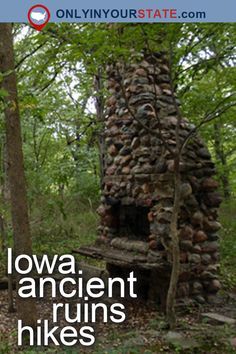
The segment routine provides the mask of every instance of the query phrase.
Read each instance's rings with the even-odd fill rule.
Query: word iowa
[[[24,254],[19,255],[14,258],[13,253],[11,248],[8,248],[7,253],[7,270],[8,274],[13,274],[14,271],[20,274],[28,274],[33,270],[40,274],[47,273],[52,275],[55,270],[61,274],[76,274],[76,265],[75,258],[71,255],[67,254],[59,256],[60,255],[54,255],[51,259],[46,254],[41,257],[34,255],[31,256]]]

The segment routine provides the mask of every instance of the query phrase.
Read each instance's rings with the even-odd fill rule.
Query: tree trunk
[[[180,189],[181,181],[180,166],[181,152],[180,131],[180,127],[182,116],[180,109],[175,98],[174,84],[173,79],[172,71],[173,59],[173,51],[170,45],[170,83],[172,95],[173,103],[176,109],[177,115],[177,123],[175,131],[176,147],[174,154],[174,188],[173,205],[173,209],[170,224],[171,251],[172,261],[172,266],[169,286],[167,294],[166,309],[166,315],[168,324],[171,329],[175,328],[176,324],[175,302],[179,277],[180,265],[180,250],[178,230],[178,220],[180,208]]]
[[[0,25],[0,70],[3,76],[1,87],[5,92],[4,97],[4,108],[6,131],[6,143],[8,159],[8,166],[7,170],[10,189],[11,210],[14,236],[14,255],[25,254],[32,255],[32,246],[29,223],[25,177],[24,172],[22,144],[19,108],[17,100],[17,90],[16,75],[14,69],[14,54],[13,47],[12,24],[2,23]],[[34,299],[23,299],[17,296],[16,302],[18,315],[18,319],[22,319],[24,325],[36,326],[36,304]],[[17,274],[17,284],[19,280],[19,276]]]
[[[174,197],[173,210],[170,225],[171,249],[172,263],[172,267],[170,281],[167,295],[166,308],[166,315],[168,324],[171,329],[175,328],[176,322],[175,307],[175,303],[180,266],[180,252],[178,230],[178,218],[180,206],[180,188],[181,178],[179,168],[180,163],[179,158],[179,154],[175,159],[175,169],[174,184],[175,188]]]
[[[100,170],[100,183],[101,189],[103,186],[103,182],[105,166],[105,162],[104,155],[105,155],[104,148],[105,150],[104,141],[104,102],[103,91],[104,87],[103,86],[103,82],[101,76],[102,71],[100,67],[97,74],[95,78],[96,103],[97,120],[100,125],[101,123],[101,128],[99,129],[98,144],[99,150]]]
[[[215,154],[217,159],[220,163],[221,165],[220,178],[222,185],[224,196],[226,200],[230,198],[231,194],[229,180],[229,174],[226,157],[224,151],[222,144],[221,133],[221,126],[219,122],[215,122],[217,123],[214,123],[214,144]]]
[[[0,215],[0,234],[1,236],[0,241],[1,247],[1,251],[4,252],[6,251],[7,243],[7,237],[5,227],[5,223],[4,219],[2,215]]]

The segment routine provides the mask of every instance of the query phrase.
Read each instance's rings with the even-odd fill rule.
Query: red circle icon
[[[50,12],[46,6],[39,4],[37,5],[35,5],[29,9],[28,14],[28,20],[32,27],[39,31],[41,31],[46,25],[49,22],[50,18]]]

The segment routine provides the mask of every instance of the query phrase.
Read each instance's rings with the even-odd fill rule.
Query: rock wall
[[[168,260],[169,232],[169,225],[172,211],[174,187],[173,178],[174,165],[173,156],[163,143],[163,137],[171,150],[176,147],[175,129],[177,122],[177,114],[176,109],[179,102],[172,94],[168,61],[163,53],[159,53],[154,56],[143,55],[138,61],[127,65],[119,64],[107,66],[109,98],[106,103],[105,132],[105,153],[102,203],[98,209],[101,219],[101,223],[99,227],[99,242],[122,249],[122,243],[127,249],[127,241],[137,238],[143,242],[143,248],[142,253],[147,253],[149,258]],[[212,178],[216,171],[210,155],[205,145],[199,136],[194,136],[189,142],[183,152],[180,163],[181,175],[181,209],[178,224],[181,253],[181,270],[178,289],[178,297],[191,297],[202,303],[219,290],[220,284],[217,276],[219,256],[218,242],[220,225],[217,219],[218,215],[217,210],[222,199],[216,191],[218,183]],[[194,127],[187,119],[182,119],[180,126],[180,141],[182,142]],[[138,220],[144,225],[142,229]],[[139,225],[136,231],[134,225]]]

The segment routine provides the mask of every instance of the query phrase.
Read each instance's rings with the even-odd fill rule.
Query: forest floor
[[[96,341],[93,347],[78,346],[71,348],[50,346],[46,348],[26,347],[20,349],[17,345],[17,319],[15,313],[9,314],[7,310],[7,290],[0,290],[0,354],[11,353],[21,353],[28,354],[45,352],[49,353],[70,354],[80,353],[111,354],[166,353],[201,354],[219,354],[236,353],[236,326],[211,320],[201,314],[208,312],[212,312],[236,319],[236,243],[235,239],[236,227],[236,202],[224,204],[221,210],[221,222],[223,226],[221,233],[221,278],[222,288],[213,304],[195,307],[188,305],[177,308],[178,321],[176,329],[172,331],[167,330],[164,317],[156,307],[142,303],[126,303],[126,319],[122,324],[104,323],[98,320],[94,328]],[[97,216],[93,210],[85,209],[78,214],[71,216],[71,227],[70,236],[62,232],[68,225],[51,221],[40,230],[37,224],[32,228],[34,240],[34,254],[59,254],[66,253],[82,244],[91,244],[95,238],[97,221]],[[38,300],[38,312],[41,318],[51,319],[52,305],[52,300],[49,295],[42,300]],[[0,260],[0,275],[4,273],[3,256]],[[95,261],[95,266],[103,266],[103,264]],[[46,228],[50,223],[54,229]],[[74,224],[75,219],[78,224]],[[73,230],[78,230],[74,234]]]
[[[222,291],[218,295],[214,304],[199,307],[185,306],[177,309],[178,316],[177,327],[173,332],[166,329],[166,324],[163,316],[156,307],[142,303],[126,303],[126,319],[122,324],[104,323],[99,317],[94,327],[96,340],[95,344],[91,347],[86,347],[79,345],[72,347],[56,347],[52,345],[46,348],[40,347],[17,347],[16,321],[17,322],[16,314],[9,314],[7,310],[7,291],[0,291],[0,353],[23,353],[27,354],[34,353],[65,353],[70,354],[81,353],[110,354],[166,353],[201,354],[217,354],[236,353],[236,325],[229,324],[211,320],[201,314],[207,312],[211,312],[224,315],[236,319],[236,292],[226,293]],[[51,319],[52,301],[50,294],[41,300],[38,300],[37,307],[42,319]],[[66,325],[62,316],[59,320],[60,328]],[[79,332],[79,327],[74,326]]]

